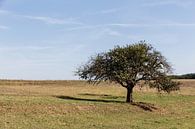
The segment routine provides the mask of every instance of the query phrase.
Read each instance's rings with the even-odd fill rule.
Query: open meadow
[[[160,94],[155,91],[148,88],[141,89],[137,88],[133,92],[135,104],[131,105],[125,103],[126,89],[109,83],[103,83],[97,86],[90,85],[83,81],[18,81],[0,80],[0,129],[195,129],[195,80],[181,80],[182,83],[181,90],[170,94],[166,94],[164,93]]]

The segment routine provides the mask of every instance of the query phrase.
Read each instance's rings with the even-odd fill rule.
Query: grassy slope
[[[158,94],[148,89],[141,90],[136,89],[134,93],[135,102],[146,102],[146,104],[142,103],[138,103],[134,105],[131,105],[123,103],[126,93],[125,89],[107,84],[102,84],[99,86],[88,86],[85,82],[69,81],[45,81],[41,82],[27,81],[0,81],[0,128],[5,129],[16,129],[20,128],[25,129],[60,129],[64,128],[71,129],[193,129],[195,126],[195,81],[184,80],[182,90],[169,95],[165,94]],[[150,108],[153,111],[149,111]]]

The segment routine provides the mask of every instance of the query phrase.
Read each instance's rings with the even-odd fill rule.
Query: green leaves
[[[135,85],[141,80],[149,82],[153,81],[153,82],[150,87],[156,88],[160,91],[162,90],[168,92],[172,90],[177,90],[179,85],[175,82],[170,81],[172,80],[166,78],[167,74],[171,72],[171,67],[164,56],[158,51],[157,51],[149,44],[148,44],[144,41],[140,41],[140,42],[136,44],[132,44],[120,47],[121,46],[116,46],[115,48],[111,49],[107,52],[98,54],[90,59],[88,63],[82,66],[78,69],[77,74],[82,79],[89,80],[87,81],[97,83],[104,80],[108,80],[112,82],[115,82],[120,84],[124,87],[128,87],[129,84],[133,84]]]
[[[150,83],[149,82],[149,86],[152,88],[156,88],[159,92],[162,91],[166,91],[164,92],[170,93],[171,91],[175,91],[180,89],[179,84],[180,86],[180,82],[172,81],[170,78],[166,77],[160,77],[162,78],[157,78],[157,79]]]

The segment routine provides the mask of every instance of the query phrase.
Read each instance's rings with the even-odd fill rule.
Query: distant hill
[[[177,75],[171,75],[170,77],[174,79],[195,79],[195,73],[188,73],[190,74]]]

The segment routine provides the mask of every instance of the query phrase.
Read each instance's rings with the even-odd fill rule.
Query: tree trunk
[[[133,86],[128,86],[127,89],[127,93],[126,102],[128,103],[132,103],[133,101],[132,92],[133,94]]]

